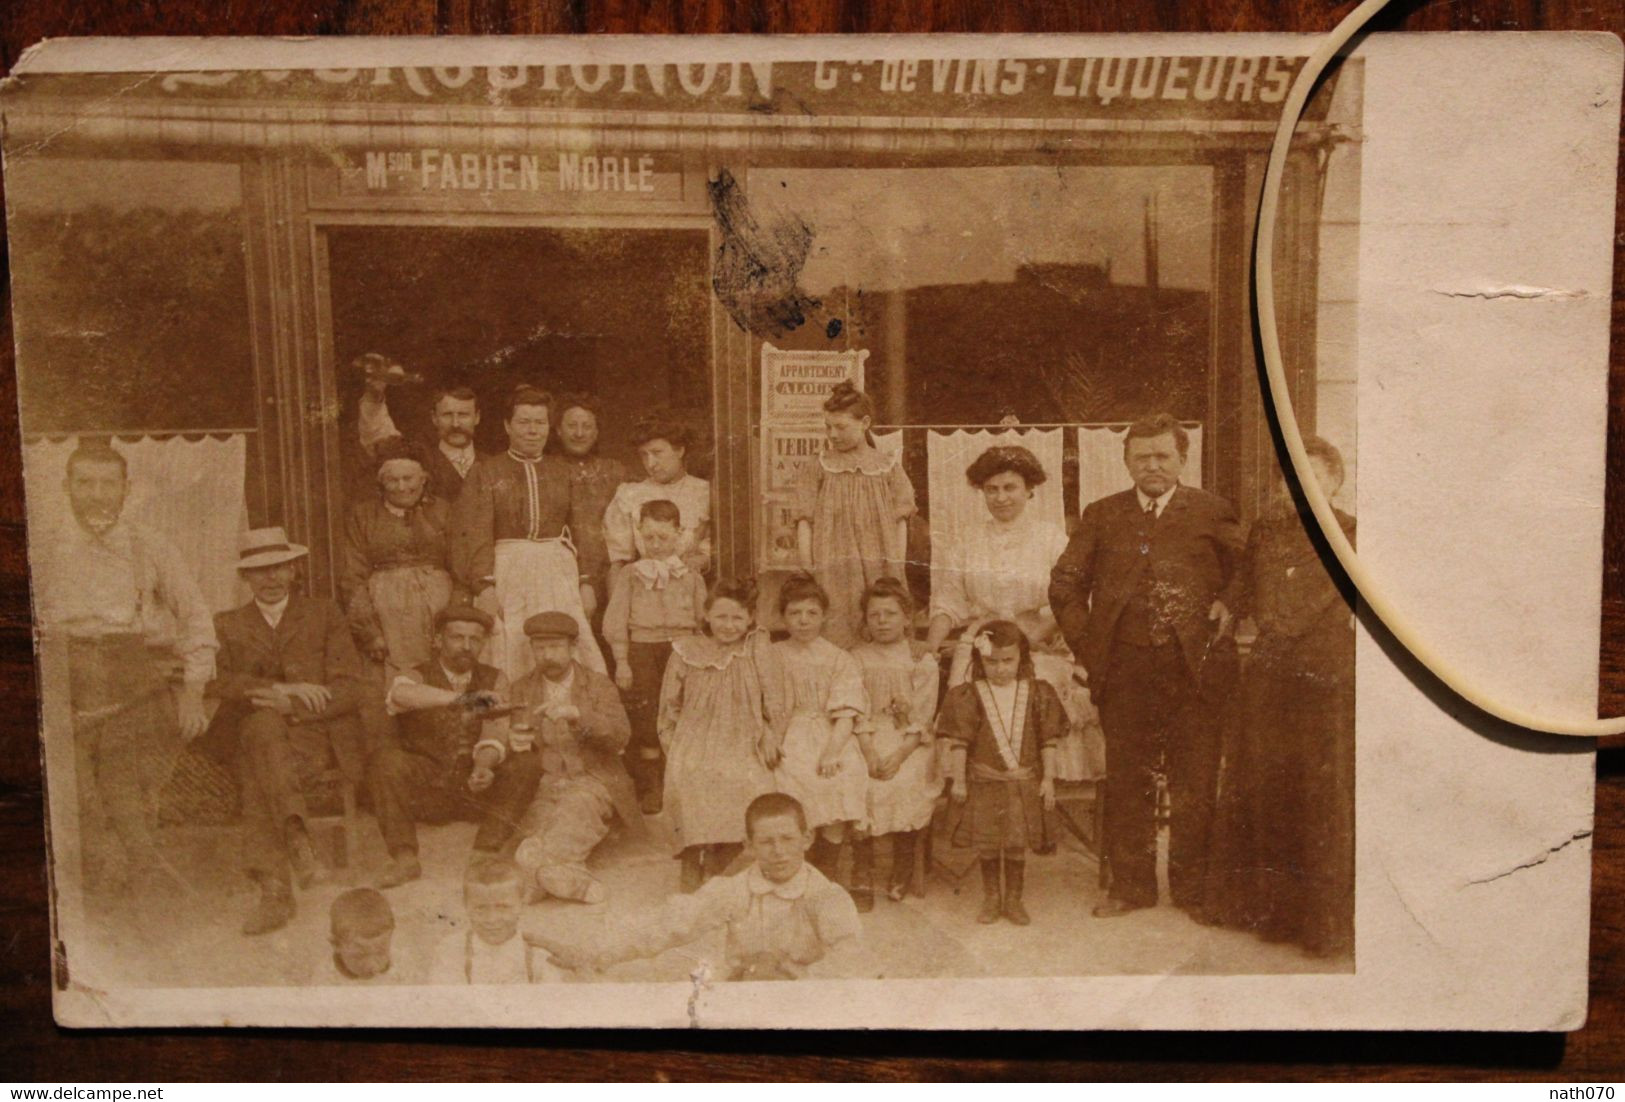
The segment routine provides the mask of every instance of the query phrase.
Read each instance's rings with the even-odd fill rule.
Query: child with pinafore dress
[[[784,704],[789,717],[775,774],[778,790],[794,797],[804,808],[809,827],[817,833],[808,860],[833,881],[841,847],[855,828],[863,828],[867,818],[868,756],[855,729],[869,709],[857,660],[823,636],[830,600],[820,585],[810,575],[796,574],[787,579],[779,592],[778,608],[791,636],[772,645],[786,685]],[[851,891],[860,911],[872,907],[872,847],[854,849]]]
[[[745,839],[745,810],[755,797],[774,790],[772,767],[778,760],[781,732],[773,717],[782,717],[781,688],[770,645],[762,634],[753,631],[754,593],[749,585],[718,583],[705,604],[704,633],[674,639],[661,690],[658,733],[666,759],[663,805],[680,849],[682,890],[692,892],[710,875],[721,873],[742,850]]]
[[[875,839],[890,838],[892,864],[886,894],[900,902],[913,887],[915,855],[920,832],[929,827],[942,786],[935,748],[934,720],[938,703],[939,667],[930,647],[909,637],[914,605],[906,585],[895,578],[882,578],[867,589],[862,602],[866,640],[851,651],[861,667],[870,710],[860,723],[860,733],[869,737],[868,838],[857,845],[873,847]]]
[[[1044,811],[1054,807],[1056,746],[1068,723],[1055,689],[1034,675],[1027,637],[1013,621],[998,620],[985,624],[973,639],[972,680],[949,689],[938,722],[938,734],[949,742],[950,795],[955,804],[965,805],[965,816],[955,840],[966,830],[979,853],[985,892],[977,922],[990,925],[1002,915],[1018,926],[1031,923],[1022,901],[1026,849],[1046,848]],[[1000,864],[1006,881],[1001,899]]]
[[[904,577],[908,519],[916,510],[914,491],[899,454],[887,454],[876,449],[870,430],[875,412],[871,399],[848,381],[837,385],[824,404],[827,447],[815,462],[808,464],[798,481],[796,498],[798,555],[803,569],[814,575],[829,595],[830,605],[825,634],[839,646],[847,647],[858,641],[861,597],[866,587],[883,576]]]

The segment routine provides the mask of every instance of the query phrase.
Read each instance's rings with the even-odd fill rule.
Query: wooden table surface
[[[51,1022],[40,775],[8,296],[0,342],[0,694],[12,703],[0,719],[0,1077],[63,1083],[259,1079],[806,1079],[1390,1079],[1521,1078],[1599,1083],[1625,1074],[1625,744],[1603,747],[1598,764],[1589,1024],[1571,1035],[1379,1034],[1080,1034],[981,1035],[549,1032],[482,1036],[466,1032],[179,1031],[130,1033],[62,1031]],[[8,72],[24,47],[50,36],[142,34],[725,33],[1261,31],[1328,30],[1353,4],[1245,0],[1051,0],[1027,4],[946,0],[871,4],[860,0],[668,0],[643,6],[622,0],[527,5],[515,0],[187,0],[135,4],[124,0],[13,0],[0,6],[0,72]],[[1625,362],[1622,353],[1621,237],[1616,240],[1604,630],[1600,667],[1604,715],[1625,713]],[[1625,0],[1397,0],[1375,25],[1385,30],[1625,30]]]

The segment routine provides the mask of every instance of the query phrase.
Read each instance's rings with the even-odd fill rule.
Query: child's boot
[[[893,859],[887,886],[887,894],[890,899],[900,902],[909,894],[914,882],[914,869],[916,857],[916,832],[906,831],[891,834]]]
[[[1024,884],[1024,860],[1007,860],[1005,866],[1006,881],[1003,908],[1003,915],[1012,923],[1022,927],[1031,924],[1031,919],[1022,902],[1022,895]]]
[[[664,780],[663,757],[659,749],[645,746],[639,750],[636,756],[636,772],[634,779],[639,799],[641,812],[648,816],[659,815],[663,806],[663,788]]]
[[[839,844],[829,840],[822,833],[818,833],[808,852],[807,860],[811,865],[832,882],[836,881],[837,870],[840,848]]]
[[[852,869],[850,893],[857,910],[864,913],[872,911],[874,906],[873,871],[874,841],[872,836],[852,839]]]
[[[680,890],[685,893],[692,893],[702,886],[704,879],[704,846],[688,846],[681,851]]]
[[[984,899],[977,917],[978,924],[992,924],[998,921],[1002,911],[1000,887],[1000,859],[996,857],[981,859],[981,868],[984,891]]]

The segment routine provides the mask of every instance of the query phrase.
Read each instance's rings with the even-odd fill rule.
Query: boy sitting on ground
[[[752,800],[745,813],[747,848],[753,864],[735,875],[714,878],[692,894],[672,896],[655,914],[619,926],[623,932],[605,932],[591,944],[567,944],[540,927],[526,930],[525,940],[573,970],[600,970],[618,962],[650,957],[696,940],[717,928],[726,928],[725,977],[735,980],[853,977],[865,973],[857,911],[848,893],[804,861],[812,839],[801,804],[791,796],[772,792]]]

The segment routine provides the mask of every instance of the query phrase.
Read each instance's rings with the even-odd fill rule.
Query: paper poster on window
[[[778,349],[770,342],[763,342],[761,362],[762,393],[760,446],[762,467],[763,513],[758,560],[762,570],[790,570],[798,567],[793,492],[799,472],[818,456],[824,445],[823,404],[837,384],[848,379],[861,389],[868,350],[812,351]]]

